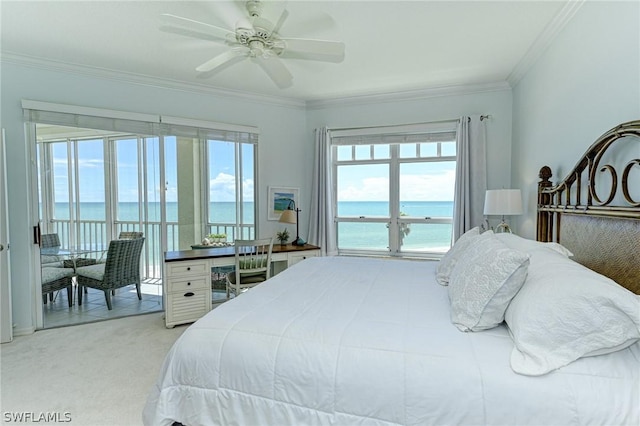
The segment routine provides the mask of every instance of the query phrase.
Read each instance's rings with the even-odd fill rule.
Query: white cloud
[[[389,185],[387,177],[373,177],[371,178],[364,178],[360,181],[358,187],[354,184],[350,184],[343,188],[339,188],[338,195],[338,201],[384,201],[388,200],[388,191]]]
[[[449,170],[441,173],[429,174],[403,174],[401,178],[401,199],[405,201],[434,201],[451,200],[453,196],[453,190],[455,179],[455,170]],[[338,195],[338,201],[384,201],[388,200],[389,179],[385,177],[373,177],[371,178],[364,178],[355,183],[349,183],[346,187],[339,188]]]
[[[209,184],[209,188],[211,196],[211,201],[235,201],[235,176],[220,172],[215,178],[210,180]]]
[[[414,201],[437,201],[452,200],[454,193],[455,170],[449,170],[438,174],[418,175],[403,175],[401,178],[401,200]]]
[[[221,172],[214,178],[210,180],[209,187],[212,201],[235,201],[235,189],[236,187],[235,176]],[[253,179],[245,179],[242,184],[244,197],[244,201],[253,201],[252,196],[254,189],[254,183]]]
[[[79,159],[78,164],[78,165],[81,169],[84,168],[95,168],[104,169],[104,161],[101,159]]]
[[[254,183],[253,179],[245,179],[243,182],[243,193],[244,197],[243,200],[246,201],[254,201],[252,195],[253,197],[254,191]]]

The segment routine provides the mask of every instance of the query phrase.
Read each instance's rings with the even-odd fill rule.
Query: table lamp
[[[299,235],[299,213],[301,210],[296,207],[294,200],[289,199],[289,203],[286,210],[283,211],[278,221],[282,223],[287,223],[296,224],[296,237],[292,244],[297,246],[301,246],[306,243]]]
[[[498,190],[487,190],[485,196],[484,215],[489,216],[494,215],[501,216],[501,223],[496,227],[495,232],[499,233],[504,232],[512,233],[510,226],[505,221],[505,216],[515,215],[519,215],[523,213],[521,191],[518,189],[500,189]]]

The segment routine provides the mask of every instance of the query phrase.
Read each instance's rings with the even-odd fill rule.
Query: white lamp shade
[[[518,189],[501,189],[497,190],[487,190],[485,195],[484,214],[488,216],[493,215],[503,216],[510,215],[519,215],[523,213],[521,191]]]
[[[295,224],[297,222],[296,217],[295,211],[290,209],[288,209],[283,211],[279,219],[279,222]]]

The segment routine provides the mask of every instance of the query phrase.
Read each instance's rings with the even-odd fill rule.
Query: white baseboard
[[[21,336],[33,334],[36,330],[36,328],[34,327],[26,327],[24,328],[14,328],[13,332],[13,336],[15,337],[17,336]]]

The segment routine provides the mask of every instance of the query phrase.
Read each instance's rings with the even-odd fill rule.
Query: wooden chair
[[[88,287],[97,289],[103,291],[108,309],[112,310],[111,295],[112,290],[131,285],[135,285],[137,291],[138,299],[141,300],[141,294],[140,259],[145,238],[139,238],[128,240],[113,240],[110,242],[105,263],[98,263],[94,265],[76,268],[78,287],[78,305],[82,305],[82,287]]]
[[[269,279],[271,271],[271,258],[273,243],[273,237],[268,239],[246,240],[235,240],[235,270],[227,274],[227,283],[226,287],[227,295],[228,300],[232,291],[237,296],[243,291]]]

